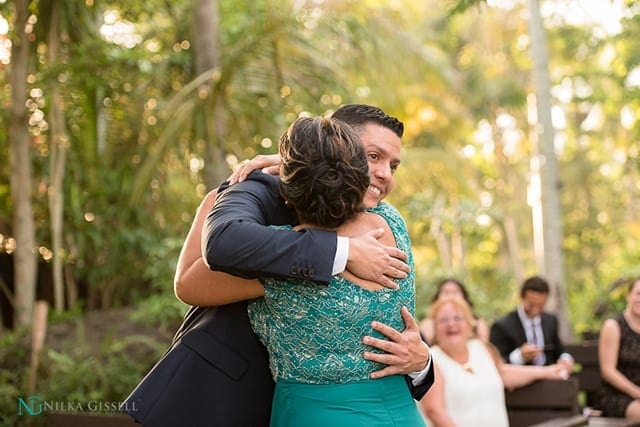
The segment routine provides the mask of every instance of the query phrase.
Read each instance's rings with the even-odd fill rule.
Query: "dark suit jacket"
[[[205,259],[211,269],[223,271],[236,276],[252,278],[267,275],[291,277],[303,277],[321,283],[327,283],[331,280],[333,263],[337,245],[336,232],[316,230],[304,230],[300,232],[268,229],[265,225],[297,224],[294,213],[287,208],[278,191],[279,181],[277,177],[254,171],[247,181],[232,186],[222,185],[214,207],[207,217],[203,231]]]
[[[122,409],[138,421],[149,427],[182,425],[197,426],[268,426],[269,422],[274,385],[268,366],[268,354],[251,329],[245,302],[217,307],[191,307],[170,348],[123,403]],[[207,260],[211,267],[243,277],[254,277],[260,274],[272,274],[289,277],[307,277],[321,283],[329,283],[336,245],[335,233],[323,231],[291,232],[276,231],[263,226],[269,224],[291,224],[296,221],[279,196],[277,178],[260,173],[253,173],[245,182],[229,187],[223,185],[205,227]],[[408,379],[413,395],[420,398],[433,384],[433,368],[424,382],[415,388]]]
[[[498,350],[505,361],[509,362],[509,354],[515,349],[519,347],[527,341],[525,329],[516,310],[514,310],[497,320],[492,326],[490,332],[490,341]],[[541,315],[541,325],[543,332],[545,344],[545,356],[547,365],[555,363],[562,353],[564,353],[564,348],[559,338],[558,331],[558,322],[556,316],[549,313],[543,312]]]
[[[274,385],[269,368],[267,352],[254,335],[249,323],[246,301],[218,307],[191,307],[171,346],[165,354],[142,380],[122,404],[121,409],[145,426],[153,427],[160,426],[268,426]]]

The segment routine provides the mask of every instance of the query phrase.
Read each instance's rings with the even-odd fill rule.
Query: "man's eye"
[[[377,160],[379,158],[378,154],[374,153],[369,153],[368,156],[371,160]]]

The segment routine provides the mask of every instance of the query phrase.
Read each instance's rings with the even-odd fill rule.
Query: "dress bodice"
[[[636,384],[640,384],[640,334],[634,331],[630,326],[622,314],[619,314],[616,319],[620,327],[620,343],[618,355],[617,366],[618,370],[624,374],[629,379]]]
[[[260,280],[265,289],[265,296],[249,303],[249,315],[253,329],[269,351],[271,372],[275,380],[284,379],[316,384],[343,383],[367,379],[371,372],[382,368],[381,364],[365,360],[362,356],[364,351],[375,351],[361,343],[364,335],[383,337],[371,328],[371,321],[376,320],[387,324],[398,330],[404,329],[400,308],[405,305],[413,314],[414,306],[414,269],[409,236],[404,220],[395,208],[385,202],[367,211],[382,216],[390,226],[398,248],[408,254],[411,273],[404,279],[395,281],[400,285],[398,290],[385,289],[374,291],[367,290],[345,279],[339,275],[334,276],[327,286],[300,279],[265,278]]]

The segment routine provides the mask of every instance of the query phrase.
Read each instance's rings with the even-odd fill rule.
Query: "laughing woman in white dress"
[[[422,411],[429,421],[429,425],[436,427],[473,427],[478,426],[509,427],[505,403],[504,389],[519,387],[543,378],[567,378],[568,374],[560,365],[542,366],[517,366],[504,363],[497,352],[489,344],[474,337],[473,333],[474,319],[470,308],[462,298],[445,297],[437,301],[431,308],[431,316],[435,325],[435,333],[437,345],[431,348],[433,360],[436,368],[436,380],[433,387],[420,402]]]

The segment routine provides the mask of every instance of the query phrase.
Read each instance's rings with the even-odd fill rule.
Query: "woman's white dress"
[[[444,381],[445,406],[448,413],[455,422],[457,427],[476,427],[480,426],[495,427],[509,427],[505,403],[504,385],[491,355],[485,345],[477,339],[468,340],[469,359],[467,364],[472,372],[468,372],[463,366],[448,356],[436,345],[431,348],[433,360],[439,369]]]

